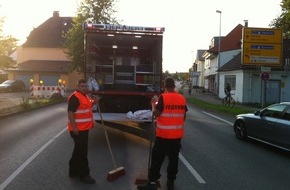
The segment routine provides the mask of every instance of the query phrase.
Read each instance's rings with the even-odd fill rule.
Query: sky
[[[244,25],[244,20],[248,20],[248,27],[268,28],[271,21],[281,14],[280,0],[181,0],[177,1],[171,0],[118,0],[116,4],[117,13],[116,15],[117,19],[121,20],[121,24],[136,26],[165,27],[163,43],[163,70],[171,73],[176,72],[188,72],[196,58],[196,52],[200,49],[208,49],[211,39],[215,36],[219,36],[219,30],[221,24],[221,36],[225,36],[239,24]],[[4,22],[3,31],[5,35],[11,35],[20,40],[19,45],[24,43],[30,32],[51,17],[54,11],[59,11],[60,16],[75,16],[78,4],[82,0],[0,0],[0,17],[4,17]],[[221,10],[221,14],[217,13],[216,10]]]

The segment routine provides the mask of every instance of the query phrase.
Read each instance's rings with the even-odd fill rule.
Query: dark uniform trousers
[[[81,177],[85,177],[89,175],[90,171],[89,170],[87,154],[88,156],[88,137],[89,131],[87,130],[83,131],[79,131],[79,135],[76,135],[72,133],[74,132],[70,132],[70,134],[74,141],[74,149],[70,160],[69,163],[70,168],[69,169],[70,174],[80,175],[78,176]]]
[[[156,137],[155,143],[152,150],[152,155],[151,166],[149,172],[149,176],[148,176],[150,181],[156,181],[161,177],[160,170],[163,162],[166,156],[168,156],[169,162],[167,168],[167,179],[171,180],[175,180],[178,172],[178,164],[179,154],[181,147],[181,139],[163,139],[159,137]]]

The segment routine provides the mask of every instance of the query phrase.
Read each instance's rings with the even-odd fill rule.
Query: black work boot
[[[174,190],[174,180],[169,180],[168,178],[167,183],[167,190]]]
[[[156,182],[152,181],[147,182],[146,184],[137,186],[137,189],[140,190],[157,190],[157,186]]]
[[[89,175],[88,176],[82,177],[80,179],[81,182],[89,184],[94,184],[95,183],[95,179],[93,178]]]

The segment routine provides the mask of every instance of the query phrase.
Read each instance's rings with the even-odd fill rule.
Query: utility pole
[[[219,93],[220,89],[219,91],[220,86],[219,84],[220,80],[219,79],[220,77],[218,69],[220,68],[220,63],[221,51],[220,53],[221,49],[220,50],[221,42],[220,44],[221,40],[221,17],[222,11],[218,10],[216,10],[216,13],[220,14],[220,18],[219,29],[219,37],[218,52],[218,59],[217,74],[217,94],[219,98]]]

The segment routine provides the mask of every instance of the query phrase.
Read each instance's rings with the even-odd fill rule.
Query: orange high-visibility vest
[[[163,93],[162,96],[163,96],[164,108],[161,114],[157,119],[156,136],[161,138],[170,139],[175,139],[182,138],[184,134],[184,117],[186,105],[186,99],[181,95],[175,92],[171,93]]]
[[[80,131],[87,130],[91,129],[93,126],[94,125],[92,107],[92,103],[90,99],[87,95],[83,95],[83,94],[77,91],[76,91],[71,95],[69,96],[68,100],[70,99],[73,94],[78,98],[80,104],[77,109],[75,113],[74,111],[74,116],[77,127]],[[69,119],[68,123],[68,127],[69,131],[73,131],[73,129],[72,125]]]

